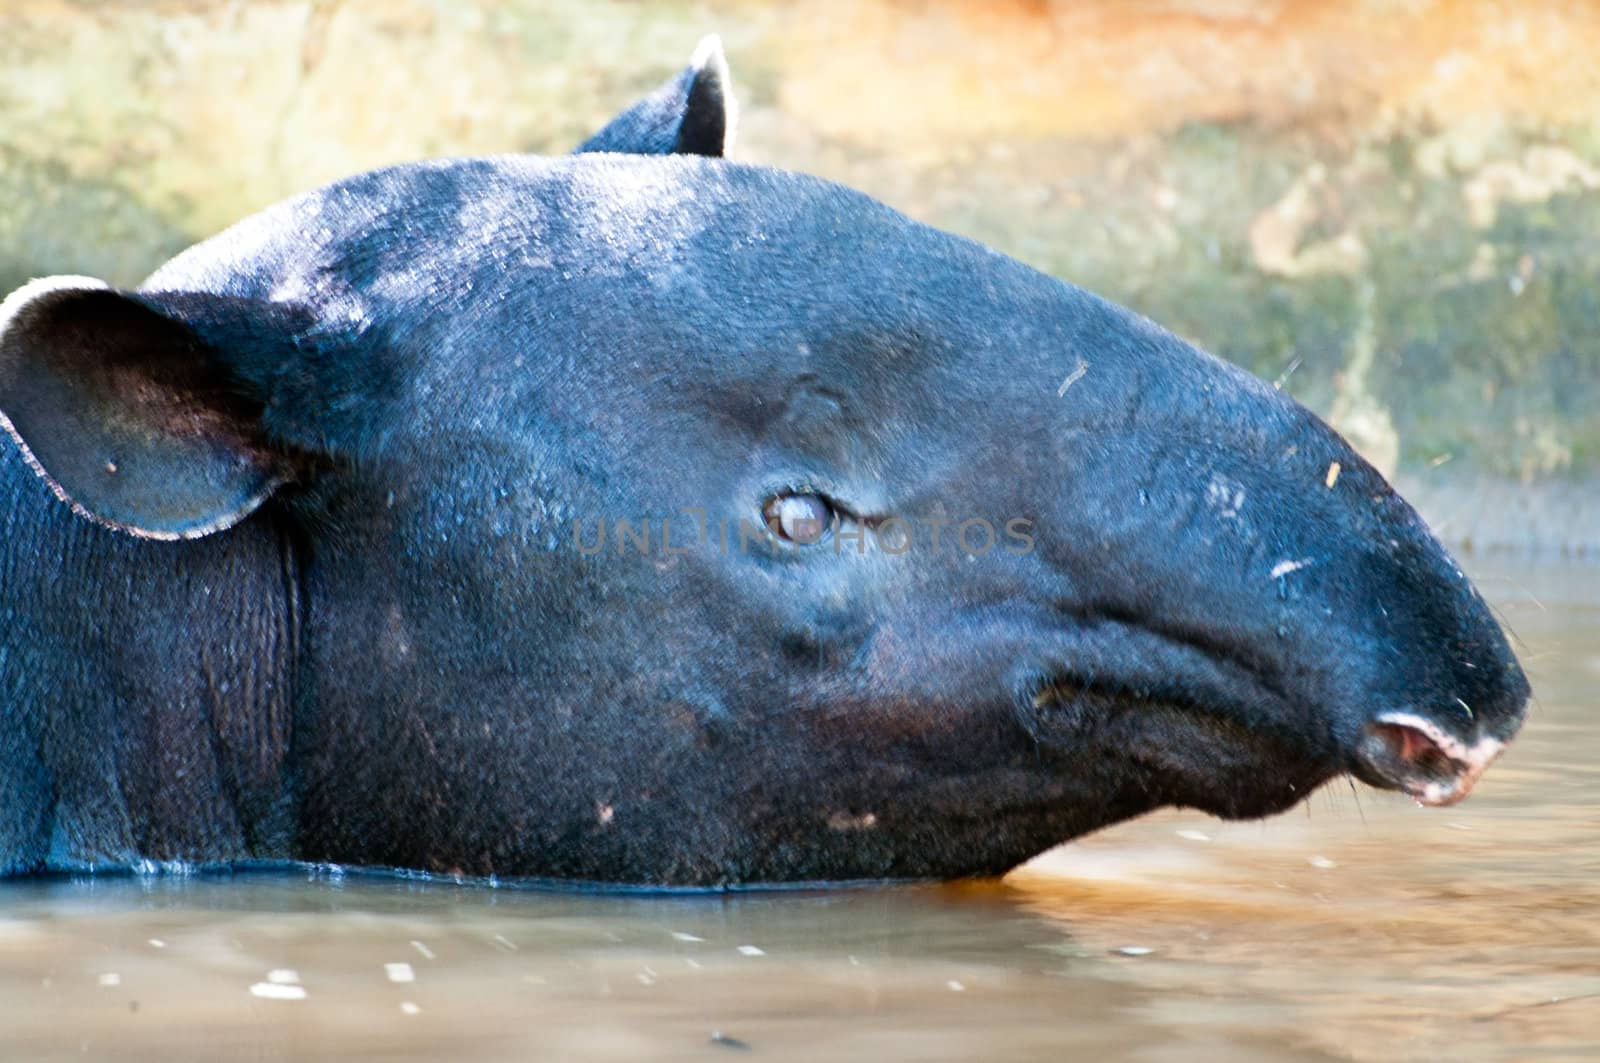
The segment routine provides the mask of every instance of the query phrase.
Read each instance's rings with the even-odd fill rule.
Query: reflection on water
[[[1057,850],[998,884],[732,896],[591,896],[295,873],[24,882],[0,885],[0,1048],[6,1056],[154,1059],[312,1056],[637,1059],[800,1058],[950,1059],[1100,1056],[1141,1059],[1559,1059],[1600,1054],[1600,570],[1599,566],[1479,564],[1482,584],[1520,639],[1539,700],[1524,735],[1463,806],[1424,811],[1395,796],[1334,785],[1301,810],[1265,823],[1224,823],[1190,813],[1154,816]]]

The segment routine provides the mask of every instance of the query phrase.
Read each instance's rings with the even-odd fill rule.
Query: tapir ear
[[[295,473],[294,459],[265,441],[260,426],[261,406],[240,386],[216,351],[151,295],[119,292],[90,277],[51,277],[29,283],[0,303],[0,422],[21,446],[30,464],[77,513],[104,524],[151,539],[197,538],[230,527],[250,514]]]
[[[686,69],[621,114],[576,149],[576,153],[608,152],[655,155],[680,154],[723,157],[732,143],[737,114],[730,77],[720,38],[714,35],[702,39]]]

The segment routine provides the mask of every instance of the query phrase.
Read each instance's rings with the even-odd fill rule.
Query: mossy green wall
[[[702,32],[723,33],[744,107],[736,156],[830,176],[1128,304],[1287,389],[1323,413],[1417,497],[1448,538],[1480,544],[1600,550],[1600,63],[1600,7],[1531,0],[1516,6],[1455,0],[1202,0],[714,3],[524,0],[256,0],[129,3],[15,0],[0,12],[0,290],[36,275],[78,271],[129,285],[183,246],[278,198],[364,168],[421,156],[515,150],[560,152],[683,62]]]

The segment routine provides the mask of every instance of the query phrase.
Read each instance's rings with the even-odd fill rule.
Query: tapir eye
[[[827,531],[835,517],[835,510],[824,497],[813,493],[797,493],[777,496],[768,501],[763,510],[763,515],[769,530],[781,539],[803,545],[818,542]]]

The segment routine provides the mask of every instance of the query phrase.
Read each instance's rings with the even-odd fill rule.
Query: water
[[[0,1054],[16,1058],[210,1059],[354,1056],[470,1059],[1011,1058],[1487,1060],[1600,1058],[1600,565],[1486,563],[1473,567],[1521,641],[1539,699],[1524,735],[1463,806],[1424,811],[1397,797],[1335,784],[1298,811],[1264,823],[1224,823],[1193,814],[1160,814],[1057,850],[1000,883],[835,892],[662,897],[573,895],[305,873],[32,881],[0,885]]]

